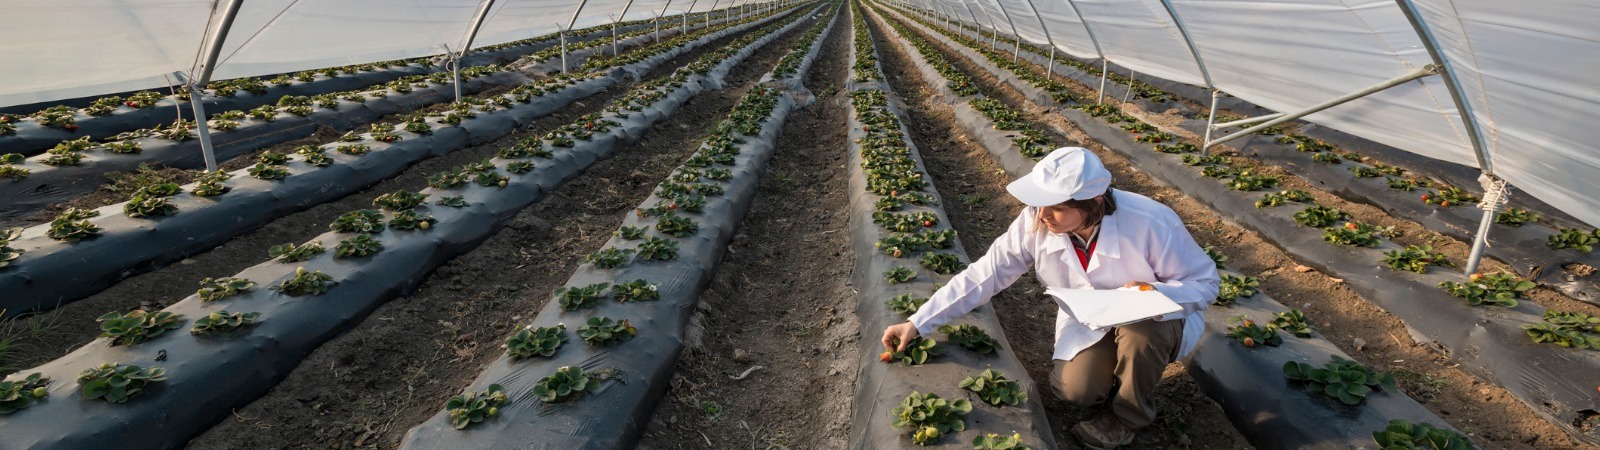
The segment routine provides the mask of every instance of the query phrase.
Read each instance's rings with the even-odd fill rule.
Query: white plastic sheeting
[[[1432,35],[1481,134],[1495,174],[1524,191],[1594,226],[1600,221],[1600,128],[1593,117],[1600,109],[1600,91],[1594,88],[1600,68],[1600,30],[1592,25],[1600,15],[1600,2],[1589,0],[1552,0],[1531,4],[1491,0],[1399,0],[1415,3],[1422,27],[1415,27],[1393,0],[1168,0],[1188,33],[1217,89],[1275,111],[1293,112],[1433,63],[1420,34]],[[1150,76],[1204,86],[1199,66],[1162,0],[966,0],[980,15],[992,13],[1002,33],[1012,33],[998,9],[1005,5],[1023,39],[1046,45],[1043,32],[1028,28],[1032,15],[1024,2],[1033,2],[1058,49],[1081,58],[1097,58],[1084,27],[1090,28],[1109,61]],[[1476,150],[1444,77],[1429,76],[1303,118],[1367,139],[1440,160],[1477,167]],[[963,0],[937,0],[957,11]]]
[[[220,17],[221,5],[216,0],[9,0],[0,16],[0,42],[7,42],[0,54],[0,107],[169,86],[178,82],[167,74],[188,71],[194,66],[209,27]],[[221,50],[212,78],[217,80],[442,54],[444,45],[458,51],[483,0],[244,0]],[[496,0],[474,43],[475,48],[554,33],[571,19],[579,0]],[[573,28],[583,28],[623,20],[646,20],[670,5],[669,14],[686,10],[697,0],[635,0],[625,17],[618,17],[629,0],[588,0]],[[773,0],[722,0],[715,7],[766,3]],[[698,0],[695,13],[710,10],[715,0]]]

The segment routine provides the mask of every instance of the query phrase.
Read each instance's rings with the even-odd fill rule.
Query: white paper
[[[1181,311],[1181,307],[1163,294],[1156,290],[1143,291],[1132,289],[1103,290],[1050,288],[1046,292],[1064,309],[1070,312],[1079,321],[1093,330],[1118,326]]]

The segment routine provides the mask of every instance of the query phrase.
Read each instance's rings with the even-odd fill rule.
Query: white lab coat
[[[1115,289],[1133,281],[1147,282],[1184,308],[1180,311],[1158,318],[1162,321],[1180,319],[1185,320],[1179,359],[1195,348],[1204,328],[1202,313],[1218,295],[1219,277],[1214,263],[1188,232],[1175,211],[1143,195],[1113,189],[1118,210],[1102,219],[1098,241],[1085,272],[1067,235],[1051,233],[1036,222],[1037,208],[1025,208],[1005,233],[996,239],[984,256],[973,263],[942,287],[909,319],[922,336],[931,336],[937,327],[988,302],[991,297],[1021,277],[1030,267],[1035,269],[1040,282],[1048,288],[1085,289]],[[1106,330],[1094,331],[1072,317],[1071,312],[1057,308],[1054,359],[1069,360],[1104,337]]]

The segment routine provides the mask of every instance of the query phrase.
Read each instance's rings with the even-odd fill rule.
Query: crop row
[[[1578,421],[1586,388],[1574,382],[1574,374],[1595,371],[1600,360],[1590,355],[1533,344],[1546,341],[1575,345],[1588,339],[1578,314],[1547,310],[1536,305],[1516,301],[1535,285],[1508,274],[1492,274],[1465,281],[1427,269],[1442,260],[1435,252],[1419,246],[1402,248],[1387,241],[1392,230],[1349,220],[1347,213],[1311,203],[1297,211],[1277,206],[1309,200],[1306,196],[1272,190],[1283,175],[1267,175],[1234,163],[1229,157],[1197,155],[1192,144],[1163,142],[1153,145],[1144,136],[1163,133],[1108,106],[1082,105],[1082,111],[1069,109],[1060,112],[1105,146],[1127,156],[1139,166],[1245,226],[1257,230],[1270,241],[1309,262],[1315,268],[1341,278],[1363,296],[1405,321],[1422,342],[1436,342],[1447,350],[1473,348],[1472,352],[1454,351],[1449,354],[1475,375],[1499,382],[1537,412],[1581,438],[1589,438],[1571,426]],[[1526,371],[1526,367],[1563,366],[1563,374]],[[1467,305],[1442,309],[1437,304],[1464,301]],[[1310,226],[1317,234],[1298,232]],[[1501,305],[1492,310],[1474,305]],[[998,67],[984,66],[1000,75]],[[1470,333],[1460,325],[1470,322]],[[1020,91],[1032,88],[1011,85]]]
[[[1206,330],[1201,344],[1185,364],[1205,391],[1218,400],[1230,417],[1257,446],[1274,448],[1299,448],[1336,443],[1358,448],[1371,440],[1371,433],[1384,429],[1393,419],[1411,423],[1441,424],[1445,422],[1394,387],[1391,376],[1361,366],[1327,340],[1317,337],[1305,314],[1285,307],[1260,292],[1256,278],[1223,271],[1221,291],[1206,315]],[[1003,157],[1011,151],[1007,146],[989,144],[1003,141],[1001,128],[988,121],[961,122],[965,131],[988,150],[1012,177],[1021,177],[1031,170],[1032,161],[1009,161]],[[1340,371],[1372,376],[1373,383],[1336,383],[1335,387],[1305,380],[1298,371],[1310,361],[1331,361]],[[921,67],[924,78],[932,86],[945,82],[926,61],[912,54],[913,63]],[[893,20],[905,40],[925,49],[925,39]],[[1219,270],[1223,269],[1228,258],[1207,247]],[[1342,416],[1340,427],[1325,426],[1329,415]],[[1302,426],[1282,428],[1278,423],[1294,423]],[[1010,120],[1029,122],[1020,113]],[[1263,417],[1273,417],[1273,425],[1262,421]],[[1284,377],[1264,375],[1283,371]]]
[[[541,445],[565,448],[620,448],[635,444],[668,383],[689,317],[751,202],[758,181],[795,102],[779,90],[758,86],[748,92],[692,155],[652,192],[623,222],[610,241],[587,257],[586,262],[529,323],[507,338],[507,352],[489,366],[445,409],[407,433],[404,448],[457,448]],[[506,400],[492,410],[474,411],[467,399],[504,391]],[[576,324],[575,335],[585,343],[579,349],[567,327],[568,322]]]
[[[1054,444],[1037,389],[1008,344],[991,306],[985,305],[939,329],[945,340],[932,335],[915,338],[903,352],[881,352],[881,344],[872,339],[862,339],[861,372],[858,378],[851,441],[852,448],[886,448],[949,443],[983,445],[999,441],[1036,448],[1052,448]],[[893,94],[878,68],[864,10],[856,6],[857,76],[851,87],[851,115],[848,123],[851,142],[851,226],[857,262],[853,284],[859,292],[857,312],[864,337],[902,321],[918,309],[944,280],[963,269],[969,260],[963,250],[903,123],[902,114],[890,101]]]
[[[67,211],[49,224],[19,230],[11,240],[0,236],[0,250],[16,256],[0,268],[0,287],[14,294],[0,303],[0,308],[16,312],[49,308],[87,296],[122,279],[216,246],[273,218],[339,197],[396,174],[417,160],[484,143],[509,133],[516,124],[543,116],[622,81],[610,76],[588,75],[577,77],[558,77],[519,86],[510,92],[429,117],[417,115],[399,124],[380,123],[367,134],[348,134],[337,142],[320,146],[303,146],[291,154],[263,153],[256,165],[229,173],[206,174],[189,186],[163,186],[138,192],[129,201],[91,211]],[[700,35],[698,40],[678,42],[681,46],[661,49],[650,58],[623,67],[625,71],[643,73],[660,62],[706,43],[715,35]],[[510,120],[463,121],[483,112],[511,110]],[[194,230],[205,230],[198,238]]]
[[[397,192],[380,197],[375,203],[381,210],[352,210],[329,226],[334,230],[305,243],[274,247],[271,260],[228,278],[208,280],[201,291],[159,312],[108,315],[102,325],[108,336],[34,370],[44,379],[61,380],[111,364],[115,373],[129,370],[157,389],[124,390],[118,402],[135,397],[139,400],[115,406],[88,400],[102,396],[86,378],[75,387],[62,382],[45,386],[47,399],[0,418],[0,427],[22,447],[81,447],[112,445],[122,448],[174,447],[228,414],[231,409],[265,392],[318,345],[357,323],[377,305],[414,287],[434,267],[473,247],[494,232],[511,215],[582,172],[583,168],[628,146],[769,39],[751,42],[784,26],[778,22],[733,43],[745,48],[710,54],[666,78],[646,84],[620,99],[603,117],[586,116],[573,123],[509,145],[495,158],[429,176],[430,188],[417,193]],[[181,327],[186,318],[223,323],[234,331],[218,336],[164,332]],[[471,122],[501,118],[507,113],[496,111],[466,121]],[[249,309],[235,317],[227,308]],[[142,361],[166,361],[149,367]]]

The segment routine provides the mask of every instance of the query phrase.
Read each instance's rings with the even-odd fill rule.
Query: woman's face
[[[1070,232],[1082,227],[1087,215],[1084,211],[1061,204],[1040,208],[1039,220],[1050,232],[1059,234]]]

